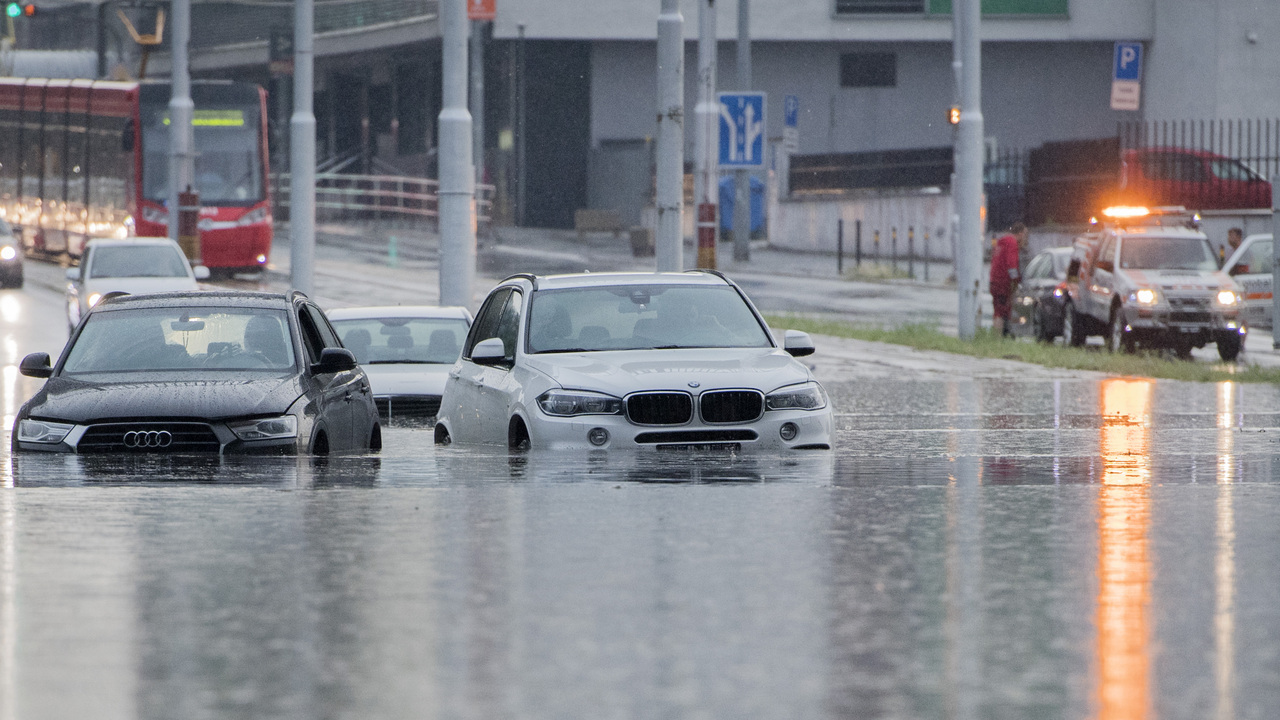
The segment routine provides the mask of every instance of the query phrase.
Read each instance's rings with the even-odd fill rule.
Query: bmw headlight
[[[826,407],[827,401],[825,393],[821,386],[816,382],[811,381],[805,383],[785,387],[768,394],[765,399],[766,410],[814,410]]]
[[[7,261],[13,260],[17,255],[16,249],[12,246],[7,245],[0,248],[0,260]]]
[[[24,419],[19,424],[17,429],[18,439],[21,442],[52,444],[60,443],[74,427],[74,424],[60,423],[40,420]]]
[[[1239,301],[1239,296],[1234,291],[1228,290],[1223,290],[1217,293],[1216,300],[1219,305],[1228,306],[1235,306]]]
[[[563,417],[582,415],[612,415],[621,414],[622,402],[620,398],[602,393],[589,391],[556,389],[545,392],[536,400],[544,413],[554,416]]]
[[[1131,300],[1143,305],[1153,305],[1158,301],[1158,296],[1155,290],[1147,288],[1143,288],[1138,290],[1130,296]]]
[[[228,423],[228,428],[241,440],[263,440],[293,438],[297,436],[297,418],[291,414],[284,416]]]

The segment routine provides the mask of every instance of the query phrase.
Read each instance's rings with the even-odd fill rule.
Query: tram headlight
[[[259,224],[270,221],[268,208],[264,205],[248,212],[237,221],[237,224],[241,226]]]

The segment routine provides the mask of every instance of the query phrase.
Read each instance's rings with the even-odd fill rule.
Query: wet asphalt
[[[58,297],[34,289],[0,292],[0,408],[5,416],[0,466],[0,720],[39,718],[1271,718],[1280,704],[1280,569],[1274,561],[1280,542],[1280,389],[1263,385],[1183,383],[1082,374],[1027,373],[999,361],[978,366],[915,354],[820,340],[814,363],[838,410],[836,450],[785,457],[533,453],[516,457],[499,448],[436,448],[426,427],[389,427],[380,454],[342,457],[221,460],[9,455],[7,433],[16,405],[39,385],[15,373],[22,353],[62,343]]]

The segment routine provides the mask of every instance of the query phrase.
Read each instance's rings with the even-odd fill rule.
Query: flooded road
[[[839,413],[837,450],[786,458],[533,454],[518,458],[496,449],[435,448],[426,428],[390,428],[380,456],[200,461],[1,455],[0,514],[0,718],[196,718],[673,718],[1270,718],[1280,703],[1280,584],[1280,485],[1278,392],[1269,386],[1081,378],[1003,378],[836,379],[827,384]]]

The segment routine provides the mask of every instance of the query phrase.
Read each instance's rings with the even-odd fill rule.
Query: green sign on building
[[[1069,0],[981,0],[982,15],[1012,15],[1067,16]],[[928,14],[950,14],[952,10],[952,0],[928,0]]]

